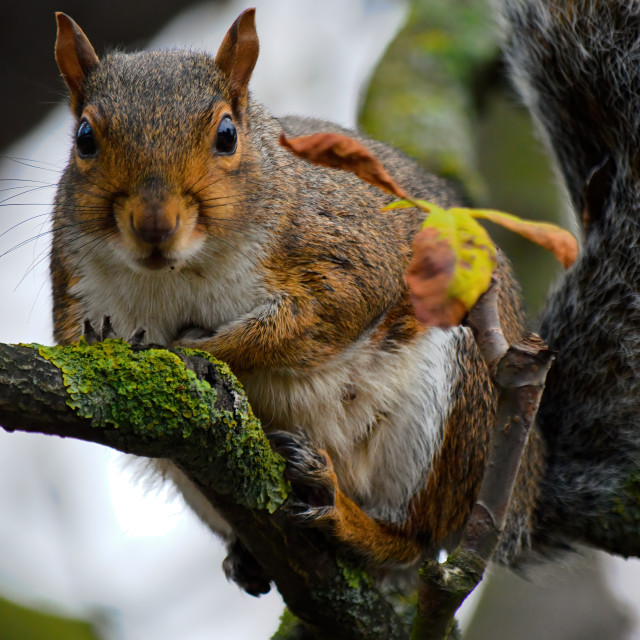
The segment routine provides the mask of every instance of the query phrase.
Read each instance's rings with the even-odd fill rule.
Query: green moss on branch
[[[134,350],[122,340],[107,340],[90,346],[83,341],[69,346],[46,347],[34,345],[40,355],[60,369],[68,395],[67,405],[96,429],[113,429],[115,442],[120,437],[130,451],[132,439],[138,438],[145,442],[158,443],[164,456],[170,449],[176,462],[191,469],[198,469],[198,482],[223,494],[230,494],[237,503],[252,509],[266,509],[272,513],[286,498],[288,485],[284,478],[284,460],[272,451],[266,438],[244,395],[240,384],[227,367],[203,352],[184,351],[185,357],[206,356],[210,364],[207,377],[203,378],[187,367],[180,354],[161,349]],[[233,401],[221,402],[215,382],[223,380]]]

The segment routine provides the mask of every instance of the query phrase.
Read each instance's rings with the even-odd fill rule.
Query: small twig
[[[482,295],[471,309],[468,315],[468,323],[472,330],[476,341],[484,360],[493,376],[497,365],[507,352],[509,345],[501,328],[498,307],[498,297],[500,286],[499,276],[494,272],[489,289]]]
[[[505,524],[506,516],[530,430],[534,422],[547,373],[553,360],[553,355],[539,337],[532,334],[526,336],[516,345],[508,346],[500,326],[498,310],[498,284],[495,280],[489,289],[478,301],[469,315],[469,322],[498,392],[498,410],[484,477],[478,497],[465,527],[460,544],[444,563],[426,561],[420,572],[418,611],[411,636],[413,640],[443,640],[449,637],[455,623],[454,616],[457,609],[482,578],[485,568],[494,553]]]

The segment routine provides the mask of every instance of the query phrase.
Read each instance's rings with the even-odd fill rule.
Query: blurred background
[[[92,444],[0,431],[0,640],[78,639],[127,640],[267,639],[277,628],[282,602],[276,593],[255,600],[225,581],[220,567],[225,550],[166,488],[148,490],[135,481],[124,457]],[[563,216],[565,203],[524,112],[504,80],[493,25],[483,0],[323,0],[254,0],[262,52],[252,79],[253,92],[274,114],[301,113],[356,126],[417,156],[426,166],[459,181],[470,200],[524,216],[571,223]],[[48,277],[49,215],[57,179],[67,160],[72,124],[64,105],[65,91],[54,62],[55,10],[64,10],[80,24],[100,56],[108,47],[126,48],[190,46],[215,53],[223,35],[247,3],[234,0],[198,3],[157,0],[152,6],[135,0],[96,2],[33,0],[28,6],[5,2],[0,29],[1,82],[0,123],[0,342],[52,342]],[[535,639],[640,639],[640,572],[637,562],[585,551],[533,569],[524,578],[496,567],[466,605],[462,616],[466,640]],[[533,318],[558,273],[554,260],[534,246],[489,229],[514,262]]]

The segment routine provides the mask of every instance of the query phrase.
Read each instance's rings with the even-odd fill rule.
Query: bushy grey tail
[[[505,26],[505,51],[514,80],[554,155],[576,211],[581,215],[585,208],[585,189],[594,170],[609,162],[609,181],[617,171],[631,171],[637,174],[638,152],[640,147],[640,3],[636,0],[503,0],[497,3]]]
[[[635,533],[620,547],[621,531],[631,522],[640,520],[640,312],[640,0],[495,0],[504,26],[506,56],[516,83],[554,157],[577,215],[584,223],[584,246],[579,259],[550,299],[542,320],[541,333],[557,354],[539,412],[539,422],[549,447],[549,464],[539,510],[540,536],[550,542],[577,539],[619,552],[639,555],[640,537]]]

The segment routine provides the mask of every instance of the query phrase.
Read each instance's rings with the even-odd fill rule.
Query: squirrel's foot
[[[421,556],[421,548],[415,536],[408,535],[395,525],[375,519],[369,515],[339,489],[337,478],[328,455],[325,451],[319,450],[301,433],[275,432],[267,435],[274,449],[286,459],[285,477],[290,481],[293,491],[285,506],[295,522],[316,527],[349,550],[363,563],[372,562],[374,566],[412,562]]]
[[[132,335],[127,341],[131,347],[135,349],[139,349],[146,348],[150,346],[146,340],[146,329],[143,327],[139,327]]]
[[[214,336],[217,331],[198,326],[186,326],[179,331],[177,336],[172,343],[172,347],[177,347],[193,349],[200,349],[207,350],[207,344]]]
[[[180,331],[176,342],[181,343],[188,343],[186,342],[197,343],[211,339],[215,335],[215,331],[202,327],[194,325],[190,325],[182,328]]]
[[[287,503],[287,509],[291,517],[299,523],[331,529],[333,524],[339,520],[339,514],[336,505],[336,496],[338,492],[337,478],[328,454],[322,450],[317,450],[305,436],[299,433],[276,431],[267,435],[274,450],[285,458],[286,462],[285,476],[292,485],[293,492]]]
[[[271,587],[271,581],[262,568],[251,554],[239,539],[235,538],[227,547],[227,556],[224,560],[222,566],[227,579],[234,582],[245,591],[252,596],[257,597],[270,591]]]
[[[104,315],[100,329],[96,331],[89,319],[85,318],[83,324],[83,337],[86,343],[90,345],[109,339],[115,339],[117,336],[112,326],[110,316]],[[150,346],[146,341],[146,329],[140,326],[126,341],[132,348],[137,349],[149,348]]]

